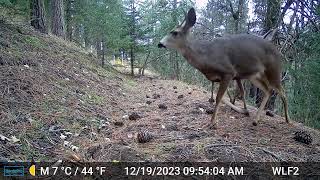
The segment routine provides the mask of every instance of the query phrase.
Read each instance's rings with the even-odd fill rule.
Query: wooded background
[[[204,76],[186,62],[177,52],[159,49],[156,45],[162,37],[183,20],[185,12],[191,7],[195,7],[195,2],[191,0],[91,0],[0,0],[0,23],[4,21],[29,24],[42,33],[51,33],[68,41],[74,42],[98,56],[100,65],[105,66],[115,59],[120,59],[131,66],[131,75],[134,75],[134,68],[139,68],[139,75],[144,75],[144,70],[148,69],[158,73],[163,77],[180,80],[201,85],[208,88],[212,85]],[[203,9],[197,9],[197,22],[192,33],[199,39],[211,39],[228,34],[247,33],[262,36],[272,31],[271,39],[283,55],[283,73],[282,82],[285,87],[289,101],[289,109],[291,118],[312,127],[320,128],[320,26],[320,3],[316,0],[209,0]],[[252,86],[249,82],[245,82],[246,98],[252,105],[259,105],[261,98],[261,92]],[[267,108],[279,113],[283,110],[275,93],[268,103]]]

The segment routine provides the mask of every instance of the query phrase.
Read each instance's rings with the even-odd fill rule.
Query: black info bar
[[[59,161],[57,162],[1,162],[0,165],[0,179],[72,179],[247,179],[320,179],[320,162],[120,162],[116,161],[112,162],[67,162]]]

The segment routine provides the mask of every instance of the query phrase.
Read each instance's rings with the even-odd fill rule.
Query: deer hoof
[[[211,124],[210,129],[214,129],[214,130],[218,129],[217,124]]]
[[[250,115],[248,110],[246,109],[244,109],[244,113],[243,114],[249,117]]]
[[[217,124],[216,123],[208,122],[210,123],[206,123],[206,124],[202,126],[202,129],[217,129]]]
[[[212,98],[211,98],[207,101],[211,104],[212,104],[216,101]]]
[[[254,125],[252,126],[257,126],[258,125],[257,122],[254,121],[252,124]]]

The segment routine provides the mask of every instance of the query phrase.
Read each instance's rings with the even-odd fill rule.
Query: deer
[[[281,84],[281,73],[282,69],[281,54],[271,42],[256,36],[248,34],[239,34],[216,38],[212,41],[202,40],[198,40],[193,37],[191,31],[196,22],[196,14],[194,8],[190,8],[183,22],[171,31],[161,39],[158,45],[159,48],[166,48],[175,50],[185,58],[189,64],[201,72],[210,82],[219,82],[219,86],[215,101],[216,102],[211,119],[203,127],[205,128],[216,129],[218,124],[217,115],[221,102],[228,102],[222,100],[229,84],[232,80],[236,80],[245,105],[243,87],[241,81],[243,79],[247,79],[255,86],[263,91],[264,95],[262,102],[253,119],[252,125],[257,126],[261,119],[261,115],[272,92],[273,89],[278,93],[282,101],[284,109],[286,122],[290,123],[288,112],[288,104],[284,89]]]

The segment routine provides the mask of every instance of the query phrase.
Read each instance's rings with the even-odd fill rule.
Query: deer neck
[[[178,52],[182,54],[182,55],[188,62],[190,64],[196,68],[199,69],[201,69],[202,64],[199,57],[199,54],[195,48],[192,47],[194,47],[192,42],[190,41],[192,40],[187,40],[187,42],[178,49]]]

